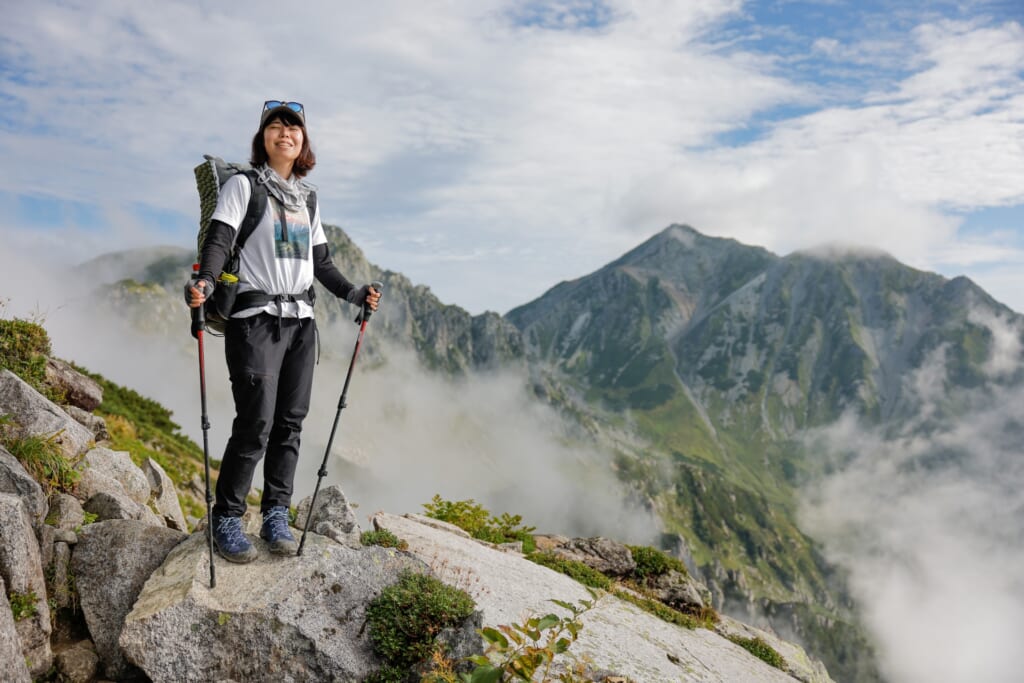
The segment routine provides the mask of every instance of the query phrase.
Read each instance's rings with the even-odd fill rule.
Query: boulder
[[[11,494],[21,499],[35,528],[45,520],[47,505],[46,496],[41,487],[12,454],[0,444],[0,493]]]
[[[105,419],[99,416],[73,405],[62,406],[68,414],[80,424],[88,429],[93,433],[95,442],[109,440],[110,436]]]
[[[575,538],[550,550],[557,556],[581,562],[609,576],[618,577],[624,577],[629,575],[636,569],[636,564],[628,547],[622,544],[603,537]]]
[[[124,451],[116,451],[102,447],[97,447],[88,451],[76,467],[82,474],[78,487],[80,499],[87,500],[97,492],[123,493],[140,505],[145,506],[150,498],[151,492],[149,481],[146,475],[131,459],[130,454]],[[120,485],[120,490],[110,484],[111,480]]]
[[[622,679],[641,681],[719,682],[754,681],[761,683],[794,683],[789,675],[772,667],[716,633],[702,628],[692,630],[667,623],[627,602],[606,594],[598,598],[594,607],[581,616],[583,627],[567,655],[588,660],[591,670],[613,672]],[[553,613],[567,615],[565,611],[550,602],[555,599],[577,604],[582,600],[594,600],[585,587],[567,576],[527,560],[399,516],[380,513],[373,518],[374,527],[389,530],[409,543],[409,552],[430,565],[441,580],[464,589],[474,598],[487,626],[521,624],[525,618]],[[555,660],[564,666],[567,660],[562,655]]]
[[[340,487],[336,485],[329,485],[318,492],[316,503],[316,511],[313,517],[313,524],[308,531],[330,538],[339,543],[354,548],[361,548],[361,531],[353,511]],[[305,528],[311,497],[301,500],[297,510],[296,527],[301,530]]]
[[[84,511],[78,499],[68,494],[58,492],[52,496],[49,505],[49,510],[46,517],[47,524],[62,530],[73,531],[81,527],[84,523]]]
[[[120,651],[118,640],[125,617],[130,611],[147,579],[162,564],[168,553],[186,537],[184,533],[163,527],[155,527],[135,520],[110,520],[87,525],[82,530],[72,555],[72,569],[82,611],[107,678],[119,679],[138,674]]]
[[[55,664],[61,683],[90,683],[95,680],[99,671],[99,658],[91,641],[80,641],[61,651],[55,655]]]
[[[168,555],[163,565],[150,577],[125,622],[119,643],[127,658],[156,683],[187,680],[283,681],[318,680],[363,681],[380,668],[380,660],[373,654],[366,626],[366,606],[383,588],[395,582],[402,570],[424,571],[424,564],[392,549],[373,546],[353,549],[311,532],[302,556],[284,557],[270,555],[265,541],[253,539],[259,553],[255,561],[241,566],[216,559],[216,587],[209,588],[209,559],[205,536],[198,531]]]
[[[13,438],[24,438],[29,436],[52,437],[60,447],[64,456],[73,461],[87,449],[94,439],[93,433],[73,419],[62,409],[50,401],[9,370],[2,370],[0,374],[0,414],[10,414],[13,424],[11,431]]]
[[[68,403],[88,412],[95,410],[103,401],[103,390],[97,382],[76,370],[67,362],[52,357],[47,358],[45,372],[46,383],[62,392]]]
[[[37,539],[27,512],[21,500],[9,494],[0,494],[0,573],[6,585],[7,595],[13,602],[15,598],[26,609],[26,614],[15,622],[15,626],[21,645],[21,651],[31,674],[37,676],[47,671],[52,663],[50,644],[51,625],[44,574]]]
[[[151,526],[165,526],[164,522],[146,506],[140,505],[125,495],[118,493],[98,492],[88,499],[82,508],[86,511],[97,516],[97,521],[120,520],[136,520],[141,521]]]
[[[6,585],[3,576],[0,576],[0,680],[12,683],[31,683],[32,678],[25,663],[25,657],[22,652],[18,634],[15,623],[7,598]]]
[[[160,465],[150,458],[145,461],[143,468],[149,482],[150,488],[153,494],[153,506],[162,517],[166,526],[181,531],[187,532],[188,528],[178,498],[176,489],[173,482]]]

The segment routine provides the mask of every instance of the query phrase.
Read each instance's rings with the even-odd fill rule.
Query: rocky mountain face
[[[993,344],[992,333],[972,317],[972,310],[1013,319],[1019,318],[965,278],[948,279],[908,268],[883,253],[824,250],[797,253],[784,258],[728,240],[707,237],[676,224],[592,275],[556,286],[540,298],[506,315],[522,331],[540,392],[573,414],[588,414],[592,430],[614,440],[623,430],[643,438],[640,443],[618,438],[620,476],[653,499],[667,529],[703,571],[710,587],[728,608],[794,631],[843,680],[873,680],[877,677],[840,578],[796,525],[795,491],[837,464],[806,447],[801,435],[851,412],[866,423],[897,429],[921,409],[905,378],[940,347],[953,359],[952,389],[987,382],[983,367]],[[949,401],[946,418],[957,408]]]
[[[499,626],[585,602],[570,641],[559,647],[552,676],[574,671],[587,680],[613,683],[649,681],[795,681],[828,683],[832,680],[821,663],[776,635],[724,617],[698,628],[680,626],[637,606],[645,600],[636,587],[593,593],[570,577],[524,558],[521,547],[479,542],[457,527],[417,515],[375,514],[373,527],[401,541],[402,549],[365,544],[351,507],[338,487],[327,487],[319,498],[305,554],[289,558],[273,557],[257,535],[260,524],[254,509],[245,516],[246,529],[261,554],[251,565],[233,565],[210,557],[202,519],[183,513],[180,488],[154,457],[112,449],[107,434],[127,428],[123,419],[116,428],[94,412],[104,404],[102,386],[66,364],[50,359],[56,370],[45,379],[46,392],[64,398],[55,403],[9,369],[0,370],[0,414],[4,415],[0,465],[0,679],[5,681],[56,680],[79,683],[96,681],[281,680],[419,681],[424,669],[387,669],[369,613],[376,600],[409,573],[434,576],[467,592],[477,608],[470,616],[442,632],[428,633],[446,648],[453,663],[484,652],[480,626]],[[544,541],[549,553],[608,576],[628,576],[638,568],[629,548],[610,540],[549,537]],[[706,587],[675,570],[661,574],[653,593],[662,607],[708,609]],[[296,524],[303,527],[311,506],[308,499],[298,506]],[[541,631],[560,621],[554,614],[541,620]],[[33,355],[28,365],[48,362]]]

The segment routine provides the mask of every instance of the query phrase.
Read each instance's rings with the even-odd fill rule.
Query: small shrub
[[[674,570],[684,575],[689,575],[685,565],[679,560],[660,550],[647,546],[633,546],[628,547],[636,564],[635,575],[638,579],[643,580],[660,576]]]
[[[785,660],[778,652],[759,637],[748,638],[735,635],[729,635],[729,640],[745,649],[755,656],[773,667],[784,670],[786,666]]]
[[[577,639],[583,627],[580,617],[596,604],[596,594],[590,590],[593,601],[580,601],[579,605],[557,600],[551,601],[570,612],[571,616],[563,617],[553,614],[530,618],[520,624],[501,625],[496,628],[484,628],[478,632],[489,645],[484,654],[469,658],[476,666],[471,674],[461,676],[466,683],[496,683],[500,681],[515,680],[526,683],[551,681],[550,672],[555,657],[564,654]],[[586,665],[577,661],[576,666],[560,675],[558,680],[567,683],[592,679],[584,678]]]
[[[427,516],[456,525],[468,533],[474,538],[496,544],[521,541],[524,553],[534,552],[536,545],[532,533],[537,528],[522,525],[522,516],[504,513],[499,517],[493,516],[489,511],[472,499],[452,502],[435,495],[430,503],[423,504]]]
[[[432,576],[406,571],[401,574],[397,583],[384,589],[367,607],[367,617],[370,629],[369,633],[375,652],[385,661],[385,666],[377,676],[378,681],[400,681],[412,666],[431,657],[436,647],[436,636],[443,629],[456,626],[472,614],[475,604],[471,597],[463,591],[445,584]]]
[[[531,561],[564,574],[576,580],[586,586],[606,590],[610,590],[613,584],[610,578],[598,571],[579,561],[560,557],[550,552],[535,552],[525,556]]]
[[[361,544],[366,546],[373,545],[384,547],[396,548],[403,551],[408,549],[408,543],[403,539],[398,538],[393,532],[385,529],[374,531],[367,531],[362,533],[360,538]]]
[[[35,616],[38,613],[37,606],[38,597],[34,591],[30,591],[26,593],[14,592],[9,593],[9,601],[14,620],[18,621]]]

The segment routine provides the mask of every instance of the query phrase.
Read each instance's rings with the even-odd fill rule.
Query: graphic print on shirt
[[[274,208],[274,235],[275,253],[278,258],[289,259],[308,260],[310,256],[310,238],[311,230],[306,209],[304,206],[295,211],[289,211],[275,200],[271,199],[271,203]]]

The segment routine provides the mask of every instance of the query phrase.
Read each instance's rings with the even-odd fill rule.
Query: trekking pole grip
[[[191,309],[191,333],[194,338],[198,339],[198,333],[205,329],[205,316],[204,303]],[[197,263],[193,265],[191,284],[194,287],[199,280],[198,276],[199,264]]]

